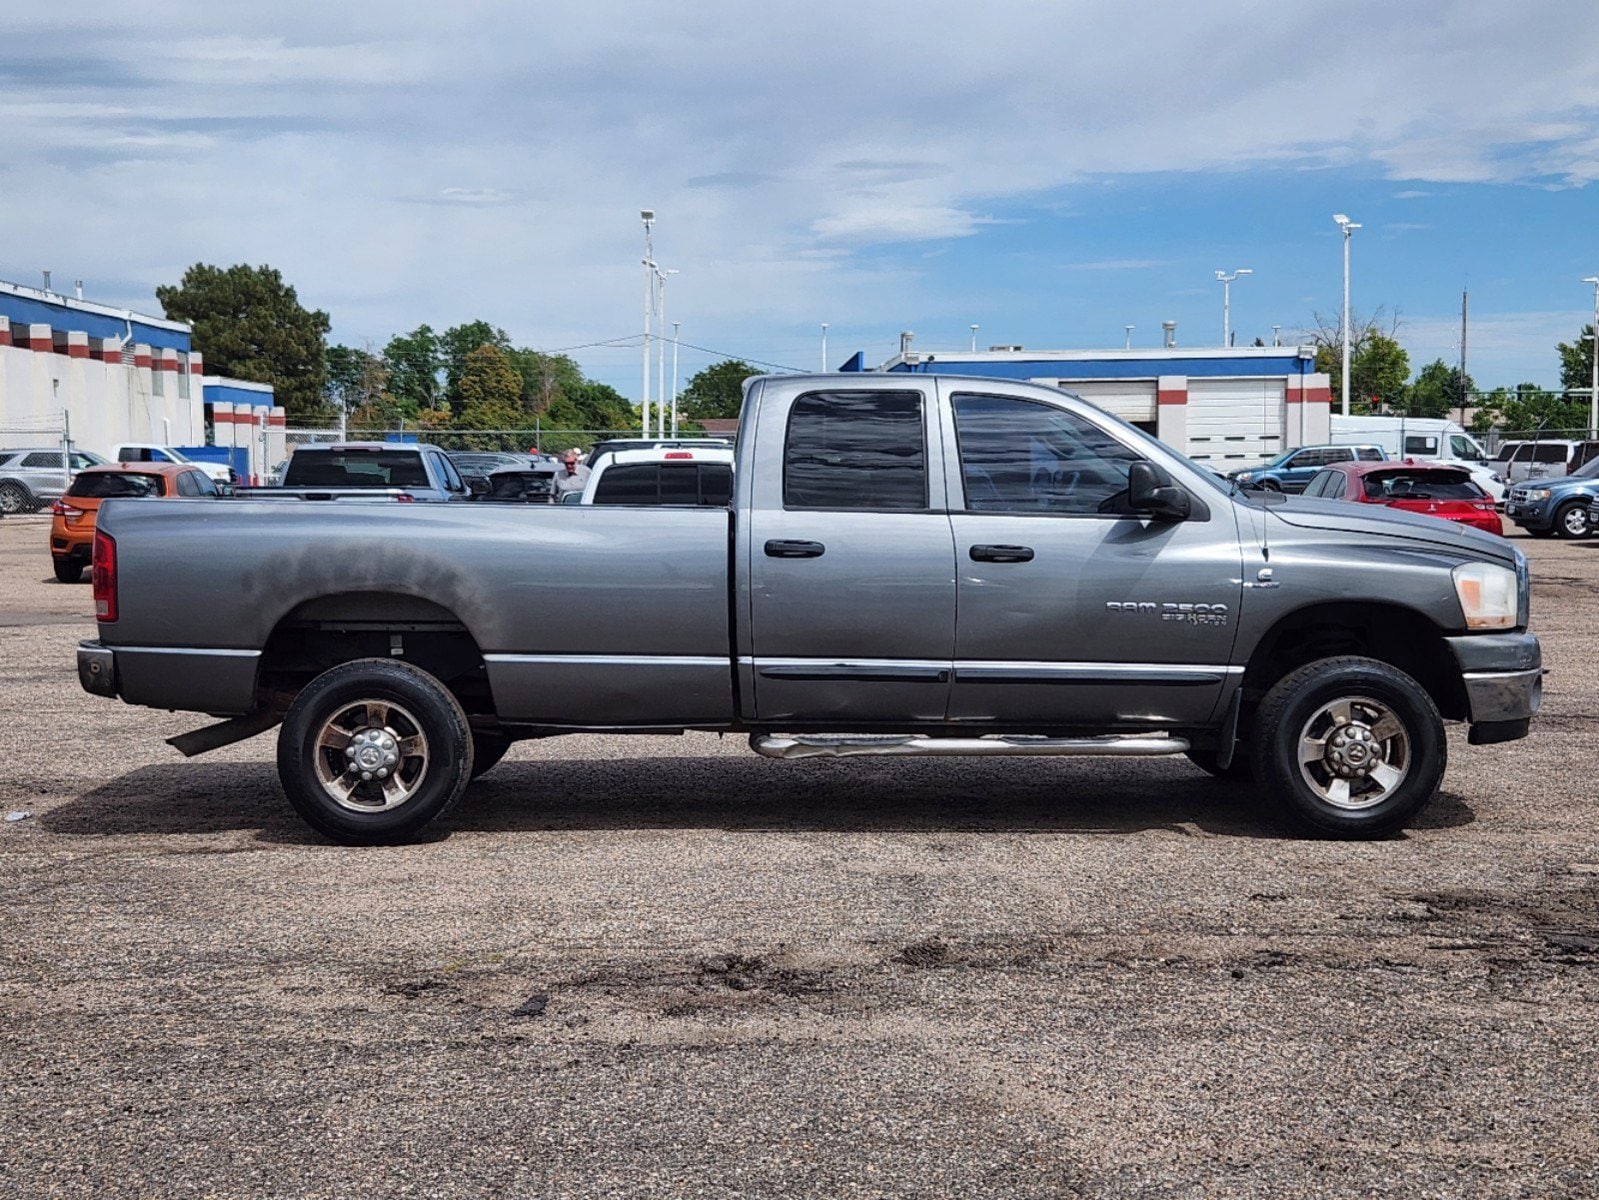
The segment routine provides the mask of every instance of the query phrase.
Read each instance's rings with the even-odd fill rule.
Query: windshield
[[[1599,456],[1590,460],[1577,470],[1571,473],[1571,477],[1588,478],[1599,476]]]

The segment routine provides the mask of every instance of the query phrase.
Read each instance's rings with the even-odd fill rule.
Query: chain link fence
[[[462,451],[525,454],[534,452],[559,455],[571,448],[585,454],[597,443],[613,439],[637,439],[643,436],[638,429],[555,429],[538,427],[516,430],[445,430],[402,426],[391,429],[290,428],[285,431],[285,447],[290,454],[297,446],[341,441],[420,442],[436,445],[448,452]],[[678,437],[698,439],[713,436],[695,430],[683,430]]]
[[[10,421],[0,427],[0,514],[9,516],[48,512],[51,504],[60,497],[70,483],[73,448],[65,421]]]

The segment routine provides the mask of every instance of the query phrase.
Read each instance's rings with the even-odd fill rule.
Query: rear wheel
[[[1554,521],[1555,529],[1561,537],[1571,539],[1587,538],[1592,533],[1587,502],[1569,502],[1557,510]]]
[[[64,583],[79,583],[82,577],[83,565],[76,560],[60,557],[53,557],[53,563],[55,576],[58,581]]]
[[[1442,720],[1430,696],[1414,679],[1391,665],[1370,658],[1340,657],[1309,663],[1280,680],[1264,699],[1255,719],[1255,762],[1266,792],[1297,822],[1312,831],[1348,838],[1377,838],[1402,828],[1433,798],[1448,760]]]
[[[30,504],[31,498],[23,488],[13,482],[0,483],[0,511],[9,514],[21,513],[33,506]]]
[[[294,699],[280,731],[277,756],[280,779],[291,805],[312,827],[332,839],[349,845],[407,841],[441,813],[463,793],[473,768],[473,743],[466,717],[455,697],[433,676],[409,664],[387,659],[364,659],[342,664],[319,675]]]

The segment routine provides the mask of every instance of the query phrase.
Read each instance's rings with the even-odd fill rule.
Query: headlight
[[[1254,473],[1249,471],[1242,471],[1235,474],[1233,478],[1240,483],[1245,483],[1251,481],[1254,477]]]
[[[1551,496],[1551,490],[1547,488],[1529,489],[1523,493],[1523,499],[1530,501],[1539,501],[1548,500]]]
[[[1461,565],[1453,569],[1452,576],[1467,628],[1478,630],[1516,628],[1518,614],[1518,580],[1516,571],[1492,564],[1478,562]]]

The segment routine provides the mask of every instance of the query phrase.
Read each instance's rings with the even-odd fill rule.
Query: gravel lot
[[[0,520],[0,699],[4,712],[3,811],[33,814],[0,826],[0,1194],[7,1197],[908,1196],[1593,1196],[1599,1193],[1599,856],[1593,764],[1599,748],[1599,544],[1517,540],[1534,562],[1534,621],[1550,668],[1544,714],[1526,741],[1475,749],[1454,729],[1444,793],[1409,835],[1373,845],[1300,840],[1242,794],[1177,760],[767,762],[732,738],[565,739],[519,745],[423,845],[351,851],[319,843],[293,815],[277,790],[270,735],[187,762],[161,742],[201,722],[93,698],[78,690],[71,652],[91,627],[89,588],[52,581],[42,518]]]

